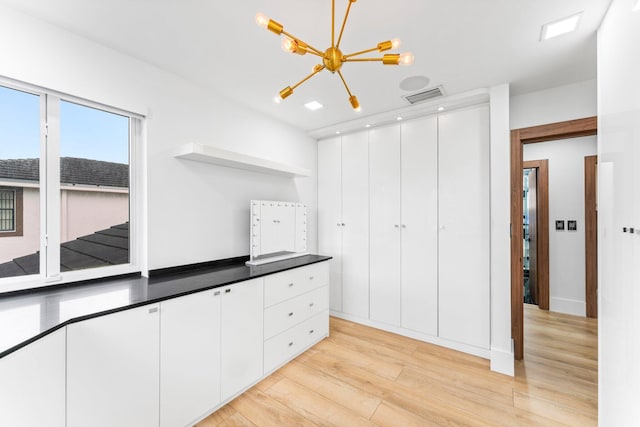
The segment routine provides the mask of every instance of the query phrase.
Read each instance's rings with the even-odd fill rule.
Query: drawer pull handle
[[[313,301],[312,303],[309,304],[309,307],[313,307],[314,305]]]
[[[220,291],[216,291],[215,293],[214,291],[214,296],[219,296],[220,295]]]
[[[314,280],[314,276],[310,276],[309,279],[310,280]]]
[[[152,314],[158,312],[158,308],[156,307],[157,308],[152,308],[148,310],[149,314]]]
[[[314,332],[313,328],[312,330],[309,331],[309,334],[313,334]]]
[[[294,342],[289,342],[288,346],[291,347],[294,345]]]
[[[293,287],[294,285],[294,283],[290,283],[289,282],[288,287]]]
[[[292,317],[294,313],[292,312],[291,312],[287,315],[290,317]]]
[[[231,291],[231,289],[227,289],[226,288],[225,293],[230,293]]]

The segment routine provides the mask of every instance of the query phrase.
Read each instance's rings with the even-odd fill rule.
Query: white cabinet
[[[223,401],[235,395],[261,378],[263,374],[263,279],[259,278],[220,288],[222,298],[221,303],[221,397]]]
[[[159,390],[159,304],[152,304],[71,324],[67,328],[67,427],[159,426]]]
[[[401,183],[400,126],[396,125],[372,130],[369,136],[370,157],[369,161],[370,183],[369,187],[370,205],[370,319],[399,327],[401,319],[401,300],[400,283],[401,255],[400,250],[401,240],[400,193]]]
[[[215,289],[160,302],[161,317],[160,340],[160,427],[167,427],[191,425],[220,403],[220,330],[221,290]]]
[[[437,204],[438,200],[437,117],[429,117],[390,127],[372,130],[370,134],[370,168],[371,232],[370,236],[371,266],[371,320],[377,321],[436,336],[438,318],[438,246],[437,225],[438,217]]]
[[[66,349],[65,332],[63,328],[19,350],[0,359],[0,426],[25,427],[40,426],[65,427],[65,353]]]
[[[487,349],[490,345],[490,259],[489,174],[489,149],[490,139],[488,106],[480,106],[444,114],[439,117],[439,315],[439,336],[445,339]]]
[[[272,275],[265,278],[264,331],[264,375],[270,373],[328,335],[329,331],[329,271],[330,265],[327,261]]]
[[[438,334],[438,156],[438,125],[436,116],[405,122],[401,127],[401,252],[401,327],[435,336]]]
[[[321,252],[334,256],[331,286],[331,310],[368,321],[415,336],[414,332],[422,333],[425,339],[457,348],[469,348],[473,352],[486,354],[490,344],[489,263],[490,259],[489,174],[489,105],[479,105],[319,142],[319,244]],[[354,230],[353,223],[358,224],[358,231],[351,235],[346,234]]]
[[[322,237],[319,242],[319,252],[332,256],[330,294],[330,305],[332,310],[367,319],[369,315],[369,144],[367,131],[319,142],[318,148],[318,202],[319,232]]]

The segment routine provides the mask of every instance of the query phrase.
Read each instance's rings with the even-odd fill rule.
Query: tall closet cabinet
[[[333,314],[432,342],[473,352],[473,348],[487,350],[490,344],[489,255],[489,105],[481,105],[364,131],[319,142],[319,240],[321,253],[334,256],[331,295]]]
[[[367,319],[369,315],[369,151],[369,135],[365,132],[330,139],[320,142],[318,150],[318,200],[319,228],[319,252],[333,256],[330,277],[330,306],[331,310]]]

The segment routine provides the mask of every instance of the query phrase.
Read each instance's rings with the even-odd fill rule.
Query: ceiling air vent
[[[432,99],[444,96],[443,87],[439,86],[434,88],[423,91],[409,95],[403,97],[411,104],[414,104],[426,101]]]

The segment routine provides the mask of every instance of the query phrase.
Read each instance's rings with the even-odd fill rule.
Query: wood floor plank
[[[285,377],[327,398],[335,400],[355,413],[369,419],[381,402],[381,398],[348,384],[343,381],[312,368],[308,365],[303,365],[298,361],[293,361],[281,369],[279,373]]]
[[[344,319],[330,318],[330,336],[200,423],[197,427],[240,426],[419,426],[444,425],[495,426],[597,426],[598,395],[597,390],[597,320],[549,312],[525,305],[525,359],[515,363],[515,378],[490,372],[488,360],[361,325]]]
[[[267,394],[279,402],[295,411],[302,416],[315,422],[319,425],[336,426],[371,427],[376,427],[369,419],[361,416],[343,406],[336,401],[327,398],[314,391],[286,378],[285,378],[270,389]]]

